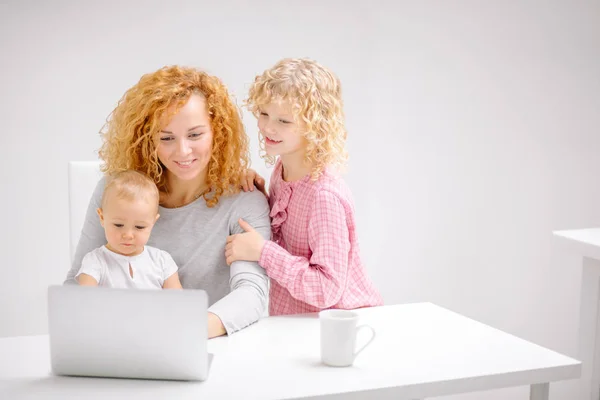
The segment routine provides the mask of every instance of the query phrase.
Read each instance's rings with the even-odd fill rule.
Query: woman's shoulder
[[[106,175],[102,175],[98,181],[96,186],[97,190],[98,188],[102,188],[103,191],[105,184],[106,186]]]
[[[245,191],[240,191],[236,193],[221,197],[224,207],[226,204],[229,208],[236,209],[245,208],[268,209],[269,207],[268,202],[266,197],[263,193],[256,189],[252,191],[244,192]]]
[[[106,183],[106,176],[103,175],[98,181],[94,190],[92,197],[96,200],[97,200],[101,199]]]
[[[263,193],[255,189],[254,191],[245,192],[241,191],[237,193],[226,196],[220,200],[221,205],[225,210],[224,216],[229,222],[230,229],[234,229],[234,227],[238,227],[238,219],[242,218],[251,224],[261,224],[270,228],[270,208],[267,199]]]

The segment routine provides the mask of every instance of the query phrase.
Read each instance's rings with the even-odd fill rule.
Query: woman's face
[[[158,158],[172,176],[182,181],[190,181],[206,175],[208,164],[212,154],[212,148],[213,136],[205,100],[201,95],[192,94],[186,104],[180,108],[177,114],[173,116],[171,120],[159,133]]]

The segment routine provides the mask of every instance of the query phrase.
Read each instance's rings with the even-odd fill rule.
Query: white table
[[[377,332],[377,338],[357,359],[353,368],[332,368],[321,365],[319,358],[319,322],[315,314],[283,317],[268,317],[234,335],[209,341],[209,352],[214,354],[208,380],[204,382],[177,382],[90,378],[58,377],[50,374],[48,336],[19,337],[0,339],[0,398],[13,399],[164,399],[292,399],[310,397],[333,399],[418,399],[460,393],[526,385],[531,385],[531,400],[548,400],[549,382],[578,378],[581,372],[580,362],[429,303],[379,307],[359,310],[361,322],[370,324]]]
[[[578,357],[582,362],[582,381],[583,391],[581,395],[581,400],[600,400],[600,228],[588,229],[555,231],[554,234],[568,244],[571,250],[582,257],[582,271],[579,334],[579,352]]]

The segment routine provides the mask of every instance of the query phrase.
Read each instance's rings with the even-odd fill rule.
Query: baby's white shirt
[[[102,246],[91,251],[84,256],[81,267],[75,278],[84,273],[91,276],[98,282],[99,287],[147,289],[162,289],[165,280],[178,270],[177,266],[172,257],[165,251],[149,246],[144,246],[144,250],[137,256],[127,256],[115,253],[104,246]],[[130,274],[129,265],[133,272],[133,278]]]

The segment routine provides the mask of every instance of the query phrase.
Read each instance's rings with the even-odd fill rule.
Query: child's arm
[[[344,206],[336,195],[327,191],[320,191],[316,196],[308,226],[308,242],[313,255],[309,258],[291,255],[288,251],[271,241],[266,241],[261,253],[259,263],[266,271],[268,276],[287,289],[294,298],[318,308],[328,308],[338,303],[346,287],[348,268],[348,259],[350,250],[349,229]]]
[[[241,182],[242,190],[245,192],[249,191],[253,191],[255,187],[261,192],[268,198],[268,194],[267,190],[265,186],[265,179],[252,169],[248,169],[243,172],[241,178]]]
[[[80,273],[77,277],[76,279],[80,286],[98,286],[98,281],[93,277],[89,275],[84,273]]]
[[[179,277],[177,272],[175,272],[168,278],[164,281],[163,285],[163,289],[182,289],[182,286],[180,282]]]
[[[84,286],[99,286],[99,282],[103,279],[102,278],[104,271],[103,264],[97,255],[95,251],[91,251],[84,256],[79,270],[74,279],[79,285]]]

